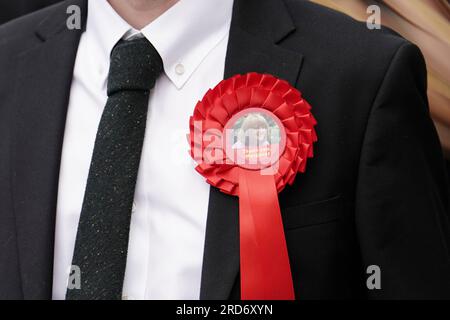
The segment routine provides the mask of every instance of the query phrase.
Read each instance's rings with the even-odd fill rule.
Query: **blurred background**
[[[432,117],[436,125],[446,158],[450,165],[450,50],[450,5],[449,0],[326,0],[310,0],[312,1],[345,13],[361,21],[366,21],[369,15],[367,11],[368,6],[375,4],[381,8],[381,23],[396,31],[404,37],[418,45],[424,54],[427,62],[428,70],[428,82],[429,86],[428,93]],[[0,24],[12,19],[55,3],[60,0],[0,0]]]

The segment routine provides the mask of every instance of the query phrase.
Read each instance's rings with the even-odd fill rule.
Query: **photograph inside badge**
[[[250,108],[233,116],[225,126],[224,131],[225,145],[227,156],[240,166],[250,168],[257,168],[266,167],[277,162],[284,150],[286,138],[284,128],[280,121],[273,113],[261,108]]]

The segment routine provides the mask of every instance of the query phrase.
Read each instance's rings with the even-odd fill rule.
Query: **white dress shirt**
[[[194,170],[195,166],[188,153],[189,147],[186,136],[189,131],[189,120],[197,101],[201,99],[208,89],[218,84],[223,78],[233,0],[181,0],[157,19],[140,31],[135,30],[117,14],[106,0],[89,0],[86,32],[82,35],[76,60],[68,110],[60,172],[56,226],[53,283],[53,299],[64,299],[74,248],[78,224],[98,125],[107,99],[106,88],[111,50],[119,40],[140,33],[148,39],[158,51],[164,63],[164,72],[157,81],[150,97],[146,133],[134,199],[123,293],[124,299],[199,299],[207,213],[209,198],[209,184]]]

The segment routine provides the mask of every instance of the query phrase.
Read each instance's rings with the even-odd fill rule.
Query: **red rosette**
[[[267,74],[250,73],[245,75],[237,75],[221,82],[213,89],[208,91],[202,100],[197,103],[193,115],[190,119],[190,132],[189,137],[192,157],[197,163],[196,170],[205,177],[208,183],[225,193],[239,197],[240,259],[241,287],[241,299],[246,300],[291,300],[295,298],[287,248],[278,200],[278,193],[282,191],[287,184],[293,185],[297,172],[305,172],[307,160],[313,156],[313,144],[317,139],[315,129],[316,121],[311,113],[311,107],[298,91],[287,82]],[[256,113],[262,115],[266,114],[278,128],[280,138],[279,142],[266,142],[265,150],[270,150],[273,145],[280,146],[280,152],[275,154],[275,161],[269,163],[267,167],[250,167],[236,161],[230,160],[229,148],[230,142],[223,138],[227,136],[226,131],[235,124],[242,114]],[[259,144],[256,149],[259,158]]]
[[[202,100],[197,103],[193,115],[190,119],[190,135],[191,155],[198,164],[196,170],[207,179],[208,183],[227,194],[239,196],[239,177],[237,164],[227,163],[226,151],[223,144],[210,145],[214,134],[211,129],[216,129],[217,133],[222,133],[228,120],[232,118],[236,113],[248,108],[262,108],[271,112],[281,120],[286,132],[286,147],[279,160],[279,168],[274,176],[277,190],[281,192],[287,184],[293,185],[297,172],[305,172],[307,159],[313,157],[313,143],[317,141],[317,137],[314,127],[317,122],[310,111],[311,107],[298,90],[293,87],[287,82],[267,74],[250,73],[245,75],[237,75],[231,78],[224,80],[213,89],[208,91]],[[213,148],[216,159],[205,159],[204,149]],[[203,123],[202,127],[195,130],[194,123]],[[222,137],[216,134],[215,141],[221,141]]]

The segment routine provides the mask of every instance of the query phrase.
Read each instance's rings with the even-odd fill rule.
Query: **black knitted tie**
[[[81,288],[67,289],[66,298],[70,300],[79,299],[121,299],[126,263],[131,215],[133,201],[145,130],[150,90],[154,87],[156,80],[163,70],[162,60],[155,48],[144,38],[127,41],[120,41],[112,51],[108,82],[108,99],[98,128],[78,229],[72,264],[80,268],[81,276]]]

